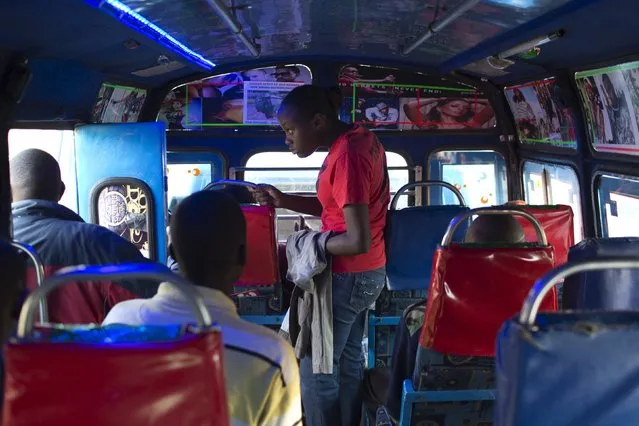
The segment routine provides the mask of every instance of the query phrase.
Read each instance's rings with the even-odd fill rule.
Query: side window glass
[[[574,169],[568,166],[529,161],[525,161],[523,169],[523,176],[526,199],[526,203],[534,205],[555,205],[559,204],[568,205],[572,208],[574,216],[575,242],[583,240],[583,228],[580,191],[580,187],[578,177]]]
[[[244,169],[244,180],[256,183],[263,183],[270,184],[284,192],[299,195],[316,196],[316,183],[320,168],[327,156],[327,152],[316,152],[307,158],[301,159],[286,152],[263,152],[254,155],[249,158]],[[409,173],[407,161],[399,154],[391,152],[386,152],[389,171],[391,197],[402,186],[409,182]],[[298,213],[279,208],[277,212],[278,222],[278,238],[283,241],[293,232],[295,224],[299,217]],[[306,224],[316,230],[321,230],[321,223],[320,218],[305,217]],[[403,195],[398,202],[398,209],[407,205],[408,197]]]
[[[60,201],[61,204],[77,213],[78,212],[75,158],[75,147],[74,132],[71,130],[47,130],[25,129],[13,129],[9,131],[9,157],[12,158],[20,152],[24,150],[36,148],[47,152],[53,156],[58,162],[61,170],[61,176],[66,188],[65,192]]]
[[[472,208],[476,208],[502,204],[507,202],[507,177],[505,159],[498,153],[490,150],[464,151],[439,151],[431,154],[429,161],[429,180],[442,180],[455,186],[463,195],[468,206]],[[438,187],[434,187],[429,190],[430,197],[425,203],[436,205],[458,204],[457,198],[452,192]]]
[[[639,216],[639,181],[637,178],[624,176],[602,175],[597,180],[596,184],[599,206],[599,219],[602,231],[602,236],[606,238],[619,237],[639,237],[639,221],[636,220]]]

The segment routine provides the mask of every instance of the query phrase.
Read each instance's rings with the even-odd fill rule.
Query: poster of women
[[[443,86],[440,78],[428,85],[432,78],[420,73],[409,73],[388,68],[348,64],[341,67],[338,74],[338,80],[344,99],[340,115],[343,120],[364,125],[375,130],[387,129],[392,130],[454,130],[487,129],[495,126],[495,112],[486,98],[472,87],[450,82],[450,87]]]
[[[505,88],[505,94],[513,114],[520,141],[527,143],[544,143],[562,147],[576,148],[576,139],[571,110],[563,106],[559,89],[554,79],[550,79],[519,86]]]
[[[163,103],[158,116],[158,120],[165,121],[169,130],[182,130],[192,128],[229,126],[238,127],[248,125],[278,126],[276,112],[284,97],[294,88],[300,85],[313,83],[310,69],[303,65],[294,64],[262,68],[220,75],[178,87],[169,93]]]
[[[601,151],[624,153],[632,155],[639,155],[639,62],[634,62],[611,67],[576,73],[575,77],[581,98],[585,107],[586,117],[592,144],[596,150]]]

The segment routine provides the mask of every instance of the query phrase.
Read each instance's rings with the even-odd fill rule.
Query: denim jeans
[[[385,283],[385,267],[376,270],[358,273],[333,273],[332,279],[333,305],[333,375],[312,373],[312,359],[308,356],[300,360],[301,391],[305,415],[305,426],[354,426],[359,424],[362,410],[362,385],[364,362],[362,343],[367,311],[379,296]]]

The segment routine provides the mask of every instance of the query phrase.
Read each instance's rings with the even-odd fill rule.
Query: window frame
[[[234,180],[244,180],[246,171],[315,171],[319,173],[321,167],[247,167],[246,165],[252,157],[264,153],[281,153],[291,155],[287,151],[277,150],[262,150],[251,152],[244,161],[242,166],[238,167],[230,167],[228,173],[229,179]],[[412,166],[406,155],[400,152],[386,150],[387,154],[391,153],[400,156],[405,162],[407,166],[392,166],[388,167],[389,171],[396,170],[404,170],[408,172],[408,183],[414,182],[421,173],[421,167]],[[301,217],[305,220],[315,220],[320,219],[315,216],[302,214],[278,214],[276,217],[277,221],[293,221],[297,220]],[[317,192],[303,191],[287,191],[286,194],[306,196],[316,196]],[[407,196],[413,195],[413,190],[405,192]],[[391,192],[391,201],[396,192]],[[323,150],[317,152],[329,154]]]
[[[428,152],[425,158],[426,164],[426,169],[424,175],[424,180],[431,180],[431,174],[432,170],[431,165],[433,156],[439,153],[448,151],[451,152],[492,152],[499,155],[504,162],[506,169],[506,175],[505,197],[507,202],[510,198],[511,188],[514,184],[509,167],[509,154],[505,150],[499,149],[501,147],[495,145],[487,146],[470,147],[458,144],[455,144],[450,146],[440,146]],[[430,187],[421,198],[425,204],[416,204],[419,205],[429,205],[431,194]],[[465,200],[467,205],[469,200]]]
[[[519,165],[519,172],[518,176],[521,180],[521,193],[527,203],[527,191],[524,173],[526,163],[533,163],[543,166],[542,179],[545,183],[545,191],[544,195],[545,205],[554,205],[559,204],[553,201],[551,203],[548,198],[552,196],[552,190],[549,190],[551,184],[551,180],[546,171],[546,166],[565,167],[573,171],[577,182],[579,192],[580,218],[581,225],[580,240],[575,234],[574,238],[575,244],[576,244],[586,238],[586,229],[585,212],[587,207],[583,204],[584,194],[579,175],[579,169],[573,164],[565,162],[557,162],[544,160],[537,158],[522,158]],[[573,215],[576,217],[578,213],[573,210]],[[578,232],[578,228],[575,226],[575,232]]]
[[[591,188],[592,192],[591,195],[595,213],[594,220],[598,238],[612,238],[604,234],[603,212],[601,210],[601,205],[598,186],[600,184],[601,178],[606,177],[621,179],[627,179],[635,181],[639,186],[639,176],[636,176],[629,173],[606,170],[596,170],[593,175],[591,182]]]

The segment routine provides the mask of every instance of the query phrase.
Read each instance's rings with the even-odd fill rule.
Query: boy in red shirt
[[[339,91],[307,85],[294,88],[283,101],[277,117],[286,135],[285,141],[291,152],[304,159],[321,147],[328,148],[329,152],[319,174],[317,182],[317,197],[304,197],[284,194],[272,186],[262,185],[254,194],[260,203],[321,217],[323,231],[333,231],[335,235],[326,242],[326,251],[332,255],[333,279],[333,375],[313,374],[310,356],[304,357],[300,364],[302,395],[307,426],[349,426],[359,424],[361,412],[361,383],[363,371],[362,341],[367,309],[375,302],[385,283],[385,266],[386,260],[383,233],[390,196],[389,179],[384,148],[375,135],[366,128],[341,122],[337,117],[341,101]]]

